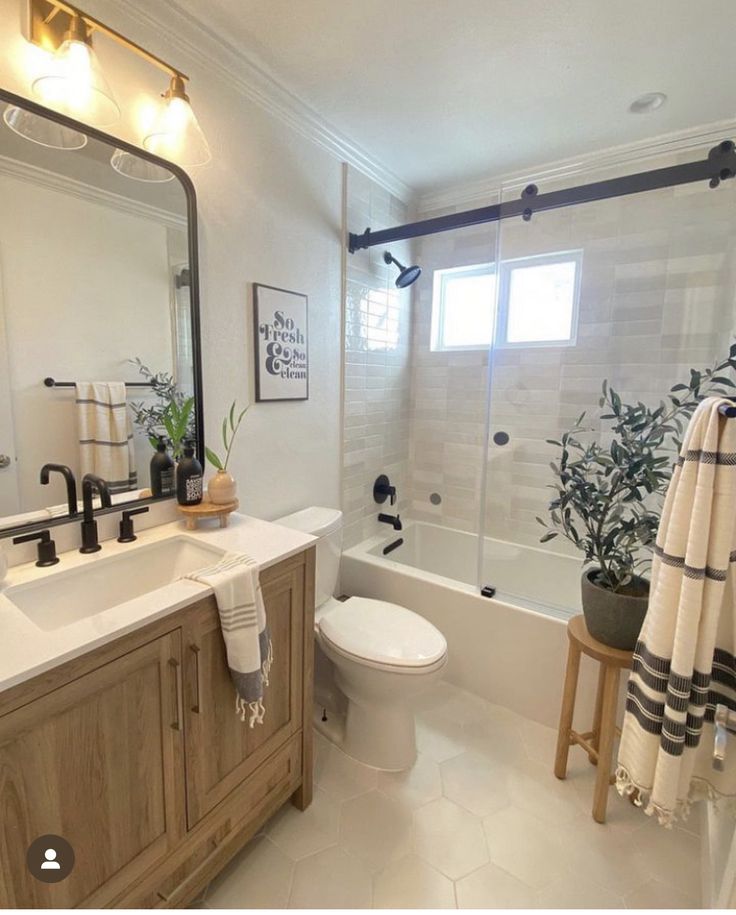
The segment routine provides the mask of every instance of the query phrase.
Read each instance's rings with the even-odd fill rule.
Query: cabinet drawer
[[[136,885],[135,890],[116,900],[115,908],[166,908],[184,905],[195,899],[244,844],[298,787],[301,777],[301,735],[297,734],[272,756],[209,815],[200,827],[190,832],[183,846]]]

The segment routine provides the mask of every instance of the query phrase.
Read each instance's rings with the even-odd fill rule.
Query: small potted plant
[[[236,482],[228,470],[228,466],[235,438],[248,408],[247,406],[236,416],[236,403],[234,400],[227,416],[223,419],[222,428],[222,440],[225,451],[223,460],[213,451],[209,447],[205,448],[206,457],[216,470],[215,475],[208,481],[208,498],[211,503],[221,505],[233,502],[236,498],[237,488]]]
[[[704,371],[690,370],[690,382],[672,386],[665,399],[653,410],[641,402],[626,405],[605,380],[599,405],[606,410],[599,418],[610,423],[610,439],[603,445],[600,433],[584,426],[585,412],[560,439],[547,441],[560,449],[559,458],[550,465],[556,478],[555,497],[549,504],[549,520],[536,518],[548,530],[540,540],[545,543],[561,533],[582,552],[586,566],[582,578],[582,603],[587,627],[592,636],[611,647],[633,650],[648,606],[649,583],[641,574],[649,563],[659,524],[662,505],[686,423],[703,397],[714,395],[728,396],[736,386],[732,378],[719,373],[736,370],[736,345],[732,345],[727,359]]]

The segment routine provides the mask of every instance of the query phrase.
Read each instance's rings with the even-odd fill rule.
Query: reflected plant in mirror
[[[179,386],[170,373],[162,372],[155,373],[137,357],[129,361],[137,367],[140,373],[146,380],[155,399],[154,404],[136,400],[130,404],[136,426],[147,436],[152,448],[156,450],[160,439],[164,438],[167,442],[174,458],[178,459],[182,453],[184,442],[196,440],[194,409],[194,397],[188,396]]]

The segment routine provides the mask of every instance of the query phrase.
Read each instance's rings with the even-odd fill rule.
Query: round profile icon
[[[65,879],[73,870],[75,859],[73,848],[67,840],[60,836],[52,834],[48,834],[39,837],[32,842],[28,849],[26,857],[27,866],[31,874],[37,879],[46,883],[56,883]]]

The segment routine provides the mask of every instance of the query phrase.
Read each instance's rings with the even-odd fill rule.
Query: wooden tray
[[[220,527],[227,527],[229,514],[238,509],[239,503],[237,499],[231,502],[222,504],[216,504],[203,500],[199,505],[188,506],[178,505],[178,511],[185,517],[187,529],[192,530],[196,529],[200,520],[206,520],[219,517]]]

